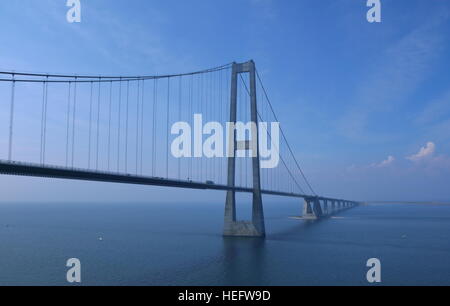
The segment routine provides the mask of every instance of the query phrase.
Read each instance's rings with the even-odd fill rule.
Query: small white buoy
[[[99,237],[98,239],[99,241],[103,241],[103,237]]]

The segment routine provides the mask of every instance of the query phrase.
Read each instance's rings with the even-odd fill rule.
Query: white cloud
[[[432,142],[428,142],[425,147],[422,147],[418,153],[410,156],[406,157],[408,160],[415,161],[419,161],[431,156],[435,153],[436,147],[434,143]]]
[[[397,159],[391,155],[384,160],[380,162],[360,166],[356,165],[352,165],[346,168],[347,173],[370,176],[377,175],[392,175],[399,178],[403,178],[417,176],[425,176],[429,178],[447,178],[450,173],[450,156],[445,154],[439,154],[435,143],[430,141],[415,154],[399,159]],[[386,176],[386,180],[392,177]]]
[[[388,158],[380,163],[379,166],[379,167],[383,167],[393,163],[395,160],[396,159],[392,156],[388,156]]]
[[[371,167],[379,168],[384,167],[385,167],[391,164],[395,161],[395,157],[390,155],[390,156],[387,157],[387,159],[382,161],[383,162],[372,164]]]

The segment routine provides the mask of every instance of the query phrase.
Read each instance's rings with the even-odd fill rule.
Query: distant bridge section
[[[364,201],[360,203],[362,204],[360,205],[377,204],[408,204],[427,205],[450,205],[450,202],[432,201]]]

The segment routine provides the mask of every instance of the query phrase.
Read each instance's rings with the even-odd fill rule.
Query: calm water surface
[[[335,218],[312,223],[288,218],[300,213],[301,207],[287,203],[265,204],[267,239],[222,238],[221,233],[223,222],[223,203],[178,205],[172,204],[7,204],[0,204],[0,285],[66,285],[66,261],[70,258],[80,258],[82,265],[82,284],[87,285],[366,285],[366,263],[369,258],[379,258],[382,263],[382,280],[384,285],[450,285],[450,206],[393,205],[376,205],[360,207],[341,213]]]

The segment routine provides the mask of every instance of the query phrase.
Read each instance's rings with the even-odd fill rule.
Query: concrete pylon
[[[314,212],[318,218],[324,217],[323,216],[323,212],[320,202],[320,200],[316,198],[314,201],[314,203],[313,208]]]
[[[317,217],[314,212],[313,207],[315,199],[306,198],[304,199],[303,212],[302,217],[305,219],[317,219]]]
[[[254,131],[252,131],[251,140],[245,140],[245,146],[238,145],[236,138],[236,131],[234,127],[230,126],[233,130],[228,132],[230,139],[228,139],[228,186],[234,188],[235,184],[236,152],[240,150],[252,150],[253,192],[253,196],[252,221],[236,221],[236,199],[234,190],[228,190],[226,199],[224,223],[224,236],[234,236],[265,237],[265,231],[264,215],[262,203],[260,176],[259,143],[259,133],[258,128]],[[250,61],[242,64],[232,63],[231,88],[230,111],[230,123],[236,123],[237,119],[237,87],[238,75],[244,73],[249,73],[250,87],[250,97],[251,103],[250,107],[251,115],[251,122],[257,127],[258,123],[256,84],[256,70],[254,61]]]
[[[329,215],[330,213],[329,211],[328,200],[323,200],[324,205],[323,212],[325,215]]]
[[[305,198],[304,201],[303,211],[302,218],[307,219],[318,219],[322,217],[323,217],[323,211],[320,204],[320,200],[317,198]]]

